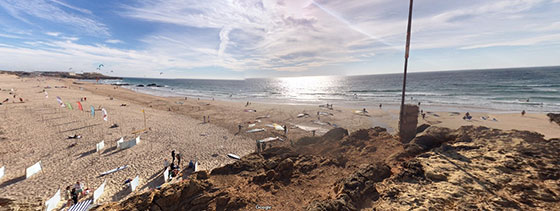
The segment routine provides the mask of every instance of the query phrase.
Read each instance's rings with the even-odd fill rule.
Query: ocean
[[[383,75],[295,77],[234,80],[169,79],[141,78],[125,78],[121,80],[107,80],[102,83],[115,84],[129,84],[124,87],[140,92],[162,96],[175,96],[208,99],[213,98],[223,100],[239,101],[243,102],[248,101],[293,104],[322,104],[326,103],[358,107],[383,105],[396,107],[400,104],[402,83],[402,74],[385,74]],[[520,68],[452,71],[409,73],[407,78],[406,103],[415,104],[419,102],[423,105],[439,110],[457,110],[488,111],[519,112],[523,110],[541,112],[560,112],[560,67],[533,67],[531,68]],[[153,83],[163,87],[149,87],[144,86]],[[144,87],[138,87],[141,83]]]

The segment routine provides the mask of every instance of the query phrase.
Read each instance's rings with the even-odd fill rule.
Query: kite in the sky
[[[101,70],[101,67],[105,67],[103,66],[105,65],[101,64],[97,67],[97,70]]]

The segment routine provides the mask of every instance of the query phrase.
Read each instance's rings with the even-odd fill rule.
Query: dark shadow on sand
[[[4,182],[0,184],[0,189],[1,189],[10,185],[17,183],[26,179],[26,177],[24,174],[23,176],[17,177],[10,180]]]
[[[77,121],[66,122],[68,123],[63,123],[55,125],[48,126],[51,127],[55,127],[69,124],[77,122],[79,122],[79,120],[75,120]]]
[[[78,159],[83,157],[87,156],[96,152],[96,149],[92,149],[92,150],[85,152],[81,153],[78,158]]]
[[[59,132],[60,133],[62,133],[74,131],[87,128],[96,126],[100,125],[99,123],[97,124],[89,125],[81,127],[68,130]]]

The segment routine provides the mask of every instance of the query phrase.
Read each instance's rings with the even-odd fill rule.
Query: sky
[[[189,1],[167,0],[135,1],[92,0],[0,0],[0,70],[98,72],[109,75],[129,77],[236,79],[259,77],[275,77],[329,75],[359,75],[403,72],[408,7],[408,0],[235,0]],[[409,72],[451,70],[560,65],[560,0],[416,0],[414,5]]]

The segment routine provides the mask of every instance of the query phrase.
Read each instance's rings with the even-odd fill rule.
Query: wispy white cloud
[[[17,35],[9,34],[0,33],[0,37],[10,38],[15,39],[22,39],[23,37]]]
[[[89,14],[89,15],[94,14],[89,10],[73,6],[62,1],[58,0],[49,0],[55,3],[65,7],[82,13]]]
[[[55,57],[61,66],[70,64],[74,67],[86,69],[95,63],[103,63],[119,71],[121,75],[137,76],[168,70],[186,74],[194,68],[217,67],[234,71],[283,71],[292,74],[307,71],[317,71],[331,67],[349,68],[365,62],[379,61],[388,58],[402,59],[403,55],[408,5],[408,1],[372,0],[287,0],[283,1],[265,0],[200,1],[166,0],[142,1],[117,8],[113,11],[126,21],[130,20],[147,22],[152,28],[138,39],[132,40],[111,35],[106,25],[95,20],[93,11],[73,6],[62,0],[35,0],[29,1],[0,0],[0,5],[13,17],[32,24],[38,18],[74,26],[78,30],[101,36],[91,43],[88,39],[78,39],[80,33],[73,34],[65,31],[47,39],[27,40],[16,48],[9,47],[0,48],[0,53],[16,59],[0,59],[0,64],[7,65],[20,61],[27,66],[45,67],[39,63]],[[440,50],[444,51],[469,52],[463,49],[481,50],[510,46],[557,45],[560,41],[557,12],[560,7],[557,0],[481,0],[459,1],[424,0],[415,2],[413,18],[412,53],[413,63],[420,60],[426,55],[422,51]],[[439,56],[444,62],[433,59],[425,61],[421,69],[458,69],[469,68],[469,61],[453,58],[455,62],[448,62],[449,56]],[[46,29],[51,32],[60,29]],[[416,63],[412,68],[420,68]],[[3,32],[9,36],[14,33]],[[446,67],[437,64],[446,63]]]
[[[57,6],[63,6],[82,13],[91,14],[89,10],[74,7],[61,1],[35,0],[20,1],[18,0],[4,0],[0,2],[0,6],[4,8],[10,15],[29,24],[34,24],[32,18],[36,18],[69,25],[76,28],[78,32],[84,32],[93,35],[109,36],[109,31],[105,24],[99,22],[89,17],[67,12],[59,7]]]
[[[47,32],[44,34],[51,36],[56,37],[60,35],[62,33],[58,32]]]
[[[539,44],[543,43],[554,44],[560,44],[560,34],[555,34],[551,35],[547,35],[527,38],[515,40],[511,40],[499,42],[495,42],[483,44],[462,47],[459,49],[466,49],[487,48],[491,47],[508,46],[527,46]]]
[[[109,39],[104,41],[107,43],[116,44],[120,43],[123,43],[123,41],[116,39]]]

